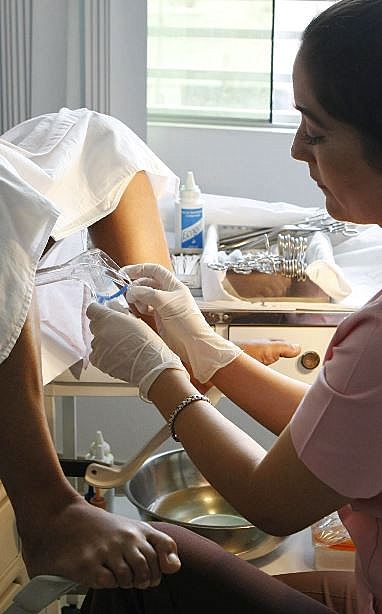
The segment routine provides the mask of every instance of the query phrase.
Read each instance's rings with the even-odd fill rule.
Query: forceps
[[[244,233],[223,238],[219,241],[219,250],[230,250],[244,248],[252,248],[264,244],[266,236],[271,241],[277,238],[279,232],[295,232],[299,235],[304,236],[318,231],[333,234],[340,234],[346,237],[350,237],[359,234],[359,230],[355,224],[335,220],[328,215],[322,213],[297,223],[269,228],[255,229],[249,232]]]

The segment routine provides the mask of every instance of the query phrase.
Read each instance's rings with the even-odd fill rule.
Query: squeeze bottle
[[[110,445],[104,440],[102,432],[99,429],[96,433],[96,438],[92,443],[85,457],[88,460],[100,461],[111,466],[114,461],[114,456],[111,452]],[[114,509],[114,503],[115,489],[104,489],[96,488],[94,496],[90,500],[91,505],[105,509],[111,513]]]
[[[175,203],[175,224],[176,250],[186,253],[198,253],[202,251],[204,239],[204,202],[201,198],[200,188],[196,185],[193,172],[188,171],[185,182],[181,185],[178,198]]]
[[[85,457],[87,460],[91,460],[100,461],[108,465],[112,465],[114,461],[114,457],[111,451],[110,445],[104,440],[103,436],[102,431],[98,430],[97,429],[95,441],[92,442],[88,452]]]

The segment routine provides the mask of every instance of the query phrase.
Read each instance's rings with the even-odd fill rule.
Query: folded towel
[[[369,225],[364,227],[358,235],[351,237],[337,245],[334,246],[333,251],[336,262],[344,273],[352,288],[352,293],[340,302],[343,304],[348,305],[362,305],[379,292],[382,286],[382,268],[380,263],[382,262],[382,228],[376,225]]]
[[[201,270],[201,278],[203,298],[205,301],[226,300],[237,300],[223,288],[223,282],[226,276],[226,271],[213,270],[207,265],[218,261],[218,235],[216,226],[210,225],[208,228],[205,239],[205,244],[200,264]]]
[[[328,236],[321,232],[316,232],[311,239],[306,254],[306,259],[307,263],[306,272],[307,277],[325,292],[329,296],[336,301],[340,301],[346,297],[351,293],[352,289],[346,280],[342,270],[336,263],[334,257],[332,244]]]

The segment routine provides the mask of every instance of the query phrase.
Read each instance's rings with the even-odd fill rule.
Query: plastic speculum
[[[130,278],[126,275],[121,273],[118,266],[106,253],[99,249],[95,248],[86,251],[72,259],[60,265],[37,270],[35,282],[36,286],[54,283],[61,281],[74,280],[81,282],[89,288],[94,299],[101,303],[117,298],[123,295],[131,282]]]

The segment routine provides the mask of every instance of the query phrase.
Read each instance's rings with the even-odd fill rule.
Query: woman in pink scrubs
[[[276,373],[245,354],[230,353],[229,341],[224,345],[204,323],[186,288],[164,269],[147,265],[128,269],[135,278],[145,278],[129,292],[128,301],[153,307],[159,331],[169,347],[190,363],[201,382],[208,378],[241,408],[279,437],[268,454],[202,398],[180,405],[189,396],[198,394],[181,368],[167,369],[162,357],[169,348],[136,318],[95,305],[88,308],[94,340],[92,360],[97,366],[115,376],[136,383],[171,424],[183,446],[204,475],[245,518],[272,535],[289,535],[302,529],[337,509],[357,548],[356,574],[317,573],[271,578],[195,536],[189,536],[175,528],[166,528],[178,543],[182,569],[153,590],[119,594],[121,612],[194,612],[197,608],[207,612],[262,612],[283,613],[334,612],[382,613],[382,381],[381,360],[382,334],[382,291],[339,326],[329,346],[321,372],[312,387]],[[293,70],[295,105],[302,115],[292,148],[292,157],[308,164],[310,175],[325,194],[327,211],[336,219],[358,223],[382,225],[382,0],[341,0],[314,19],[305,31]],[[111,596],[107,594],[92,594],[86,604],[90,608]]]

